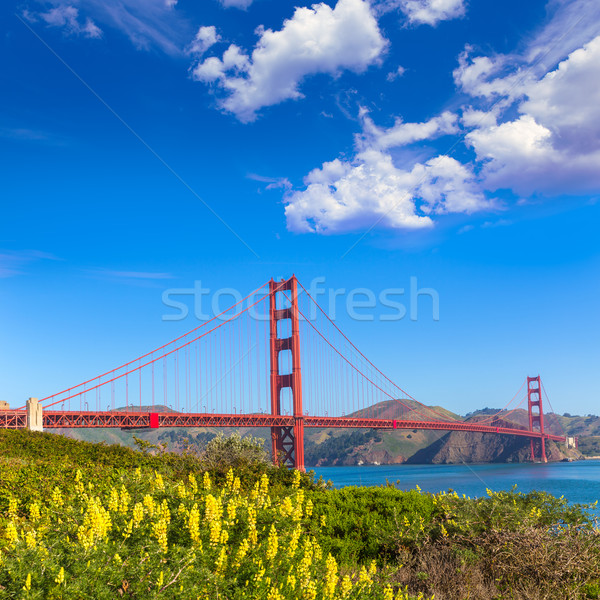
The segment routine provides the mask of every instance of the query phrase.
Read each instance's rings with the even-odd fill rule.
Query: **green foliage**
[[[249,435],[242,438],[239,434],[235,433],[227,437],[220,433],[207,443],[200,457],[203,466],[206,470],[224,472],[231,468],[246,468],[253,465],[269,463],[269,456],[264,448],[265,440],[261,438],[255,438]]]
[[[268,465],[262,439],[216,436],[201,455],[169,453],[162,445],[139,444],[142,452],[122,447],[78,442],[59,436],[25,431],[0,431],[0,598],[228,598],[294,599],[349,598],[396,600],[437,597],[449,600],[507,598],[600,598],[600,535],[597,524],[586,509],[545,493],[489,492],[486,497],[469,499],[450,492],[431,496],[416,489],[404,493],[393,486],[332,489],[313,476]]]

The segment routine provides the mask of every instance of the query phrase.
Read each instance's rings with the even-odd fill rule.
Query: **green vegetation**
[[[593,456],[597,457],[600,456],[600,436],[595,436],[591,437],[585,437],[580,439],[578,448],[581,453],[585,456]]]
[[[164,446],[138,441],[141,450],[73,441],[60,436],[19,431],[0,431],[0,598],[134,598],[287,599],[358,598],[386,600],[424,598],[453,599],[598,598],[600,589],[600,534],[585,509],[543,493],[492,492],[480,499],[462,498],[453,493],[431,495],[415,490],[404,492],[393,487],[332,489],[312,476],[273,467],[266,463],[262,440],[218,436],[207,442],[204,452],[167,453]]]

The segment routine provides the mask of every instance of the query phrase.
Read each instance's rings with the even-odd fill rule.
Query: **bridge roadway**
[[[295,417],[290,415],[247,414],[183,413],[112,412],[74,411],[43,411],[43,429],[68,428],[119,428],[123,429],[169,427],[281,427],[294,425]],[[358,428],[460,431],[514,435],[530,438],[543,438],[565,443],[565,437],[519,428],[500,427],[476,423],[387,419],[317,416],[304,415],[304,427],[341,428]],[[0,414],[0,428],[26,429],[27,419],[25,410],[18,411],[2,410]]]

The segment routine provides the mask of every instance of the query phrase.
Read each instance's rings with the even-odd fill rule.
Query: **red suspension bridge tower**
[[[540,461],[545,463],[547,460],[545,449],[544,426],[544,418],[542,400],[541,377],[539,375],[535,377],[527,377],[528,410],[529,414],[529,431],[538,431],[542,434],[540,437]],[[534,463],[536,459],[535,452],[535,440],[531,437],[531,458]]]
[[[304,420],[302,400],[302,386],[300,360],[300,347],[299,318],[297,297],[298,293],[297,279],[293,275],[289,280],[276,282],[272,278],[269,283],[270,301],[270,367],[271,413],[273,417],[281,415],[281,392],[288,387],[291,391],[294,422],[293,426],[271,426],[272,455],[275,462],[304,471]],[[280,353],[290,350],[292,367],[291,373],[281,373]],[[280,337],[282,331],[291,329],[291,335]],[[278,299],[289,305],[278,309]],[[284,327],[286,321],[288,321],[288,328]]]

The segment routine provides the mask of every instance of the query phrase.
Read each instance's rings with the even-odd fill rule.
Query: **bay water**
[[[418,485],[423,491],[434,493],[451,490],[470,497],[478,497],[486,495],[486,488],[494,491],[511,490],[515,484],[518,491],[526,493],[535,490],[545,491],[558,497],[563,496],[573,503],[593,503],[600,500],[600,460],[585,460],[583,461],[540,464],[535,463],[436,465],[401,465],[322,467],[314,467],[315,474],[333,482],[334,487],[352,486],[373,486],[386,485],[386,480],[403,490],[413,489]],[[600,516],[600,507],[593,511]]]

